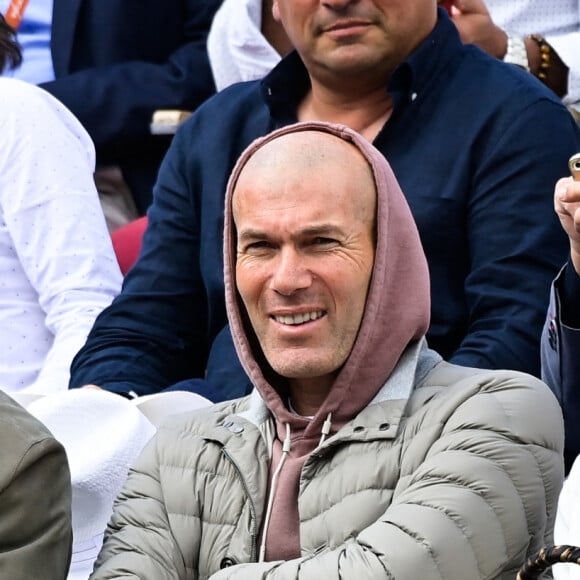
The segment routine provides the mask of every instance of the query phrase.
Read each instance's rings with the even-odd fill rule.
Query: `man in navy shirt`
[[[551,208],[551,192],[557,177],[565,171],[568,157],[580,147],[580,136],[574,121],[556,96],[524,71],[491,58],[472,45],[463,45],[453,24],[435,0],[275,0],[273,9],[296,49],[263,80],[230,86],[204,104],[177,133],[160,169],[140,259],[127,277],[122,293],[98,319],[86,344],[72,364],[71,388],[91,384],[116,392],[144,394],[172,387],[191,388],[217,401],[242,394],[249,387],[233,348],[226,325],[222,253],[223,202],[227,179],[239,154],[255,138],[294,121],[323,120],[345,124],[362,134],[387,156],[414,213],[430,266],[432,299],[431,327],[427,336],[431,347],[453,363],[475,367],[518,369],[539,375],[539,339],[551,280],[565,257],[566,241]]]

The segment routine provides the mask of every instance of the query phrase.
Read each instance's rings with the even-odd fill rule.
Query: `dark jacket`
[[[4,393],[0,393],[0,578],[14,580],[65,580],[69,566],[72,540],[71,485],[67,456],[63,447],[39,421]]]
[[[580,451],[580,306],[579,302],[580,292],[580,279],[569,262],[555,278],[551,291],[549,308],[543,330],[541,345],[542,365],[542,378],[556,395],[562,407],[565,423],[565,458],[568,471]]]
[[[475,47],[462,44],[452,23],[442,15],[435,30],[394,74],[388,87],[394,99],[394,112],[373,143],[389,160],[416,219],[430,269],[432,302],[431,324],[427,337],[431,347],[453,363],[474,367],[523,370],[539,376],[539,344],[550,284],[567,254],[566,239],[552,209],[552,189],[559,176],[566,173],[568,157],[580,147],[578,127],[557,97],[528,74],[489,57]],[[206,102],[178,132],[161,168],[140,259],[125,280],[123,291],[99,317],[85,345],[72,364],[71,387],[94,382],[113,392],[151,393],[190,378],[189,387],[217,401],[242,395],[248,384],[228,335],[224,299],[222,240],[225,183],[239,155],[252,139],[296,120],[296,108],[309,86],[308,74],[295,52],[286,57],[264,80],[233,85]]]
[[[150,135],[149,124],[154,110],[176,108],[193,110],[215,91],[206,51],[206,36],[214,14],[222,0],[54,0],[51,45],[56,80],[42,85],[68,107],[79,119],[95,142],[98,162],[120,164],[126,179],[136,194],[139,207],[142,211],[150,204],[152,188],[158,168],[169,142],[167,138]]]

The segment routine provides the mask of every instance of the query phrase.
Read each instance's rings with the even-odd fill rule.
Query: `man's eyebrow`
[[[336,235],[342,232],[341,228],[333,224],[327,223],[329,224],[324,224],[309,226],[300,230],[301,235],[311,236],[315,236]]]
[[[238,230],[238,239],[242,241],[247,240],[262,239],[268,236],[265,233],[259,230],[253,229],[247,229],[242,231]]]
[[[303,236],[318,236],[337,235],[343,232],[341,228],[333,224],[324,224],[307,226],[298,230],[297,234]],[[250,228],[239,231],[238,229],[238,240],[243,241],[268,238],[270,235],[261,230]]]

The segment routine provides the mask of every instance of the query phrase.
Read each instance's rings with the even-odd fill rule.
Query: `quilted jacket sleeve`
[[[380,519],[341,545],[292,561],[236,565],[214,574],[210,580],[280,580],[299,578],[303,580],[360,580],[384,578],[402,580],[512,580],[527,554],[551,539],[557,496],[562,485],[563,473],[562,457],[563,433],[561,412],[555,398],[544,384],[526,375],[499,373],[483,384],[473,380],[457,387],[444,398],[449,406],[449,396],[455,397],[454,407],[438,426],[430,426],[437,433],[422,460],[411,458],[416,441],[429,435],[425,426],[403,447],[401,474],[392,502]],[[434,399],[425,408],[429,414],[437,413],[437,403]]]

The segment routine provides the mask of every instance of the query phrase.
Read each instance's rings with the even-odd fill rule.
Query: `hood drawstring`
[[[259,552],[258,562],[263,562],[265,557],[267,531],[271,517],[272,508],[277,486],[278,480],[285,461],[289,454],[291,447],[291,432],[289,423],[286,423],[286,436],[283,443],[282,450],[282,454],[280,460],[272,477],[267,507],[263,525],[262,536]],[[320,446],[324,441],[330,432],[332,421],[332,413],[329,412],[326,419],[323,424],[321,431],[321,437],[319,443]]]
[[[265,557],[266,539],[274,499],[279,475],[291,448],[290,427],[289,423],[286,423],[286,436],[282,448],[282,454],[278,465],[272,477],[266,513],[263,526],[261,543],[259,551],[259,556],[258,561],[263,562]]]
[[[323,443],[330,432],[330,431],[332,424],[332,412],[329,412],[326,419],[323,424],[321,431],[321,437],[319,443],[319,447]]]

